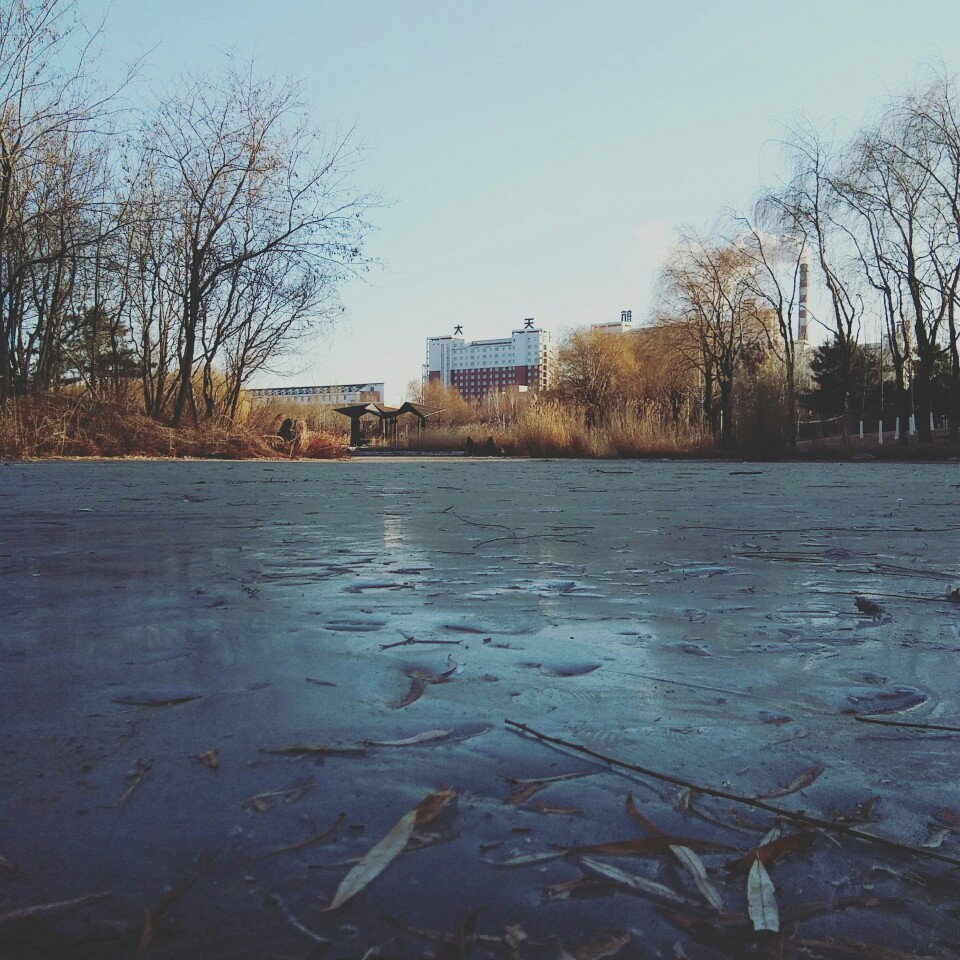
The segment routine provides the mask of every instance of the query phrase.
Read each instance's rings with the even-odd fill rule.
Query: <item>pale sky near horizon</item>
[[[105,73],[149,51],[144,81],[164,83],[183,71],[215,66],[228,53],[255,59],[259,73],[297,76],[304,81],[319,126],[355,128],[365,157],[354,178],[358,190],[379,192],[391,204],[374,212],[368,252],[384,264],[342,289],[346,314],[332,334],[306,344],[275,373],[257,380],[260,386],[386,381],[388,402],[404,400],[408,381],[420,376],[427,336],[448,334],[458,322],[468,340],[506,336],[528,316],[558,335],[573,327],[618,319],[621,309],[632,309],[635,324],[653,311],[655,278],[677,227],[707,225],[723,207],[748,208],[763,182],[774,183],[782,172],[778,140],[801,113],[844,134],[863,122],[883,98],[907,91],[930,61],[960,72],[960,5],[943,0],[780,3],[740,0],[662,3],[621,0],[484,0],[276,0],[268,6],[246,0],[78,0],[88,23],[106,16],[101,66]]]

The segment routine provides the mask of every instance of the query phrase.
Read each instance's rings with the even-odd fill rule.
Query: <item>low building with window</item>
[[[251,398],[262,401],[275,400],[292,403],[309,404],[328,406],[343,406],[367,403],[383,403],[384,383],[372,383],[304,386],[300,387],[279,387],[251,389],[247,391]]]
[[[423,383],[436,382],[455,387],[464,398],[478,400],[493,392],[531,392],[545,389],[551,384],[553,373],[553,348],[550,332],[534,326],[533,318],[528,318],[521,329],[513,330],[510,337],[486,340],[464,341],[459,326],[453,336],[428,337],[426,362],[423,371]]]

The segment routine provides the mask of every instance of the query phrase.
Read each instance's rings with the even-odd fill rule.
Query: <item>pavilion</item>
[[[395,445],[397,440],[398,419],[405,414],[411,414],[418,419],[418,434],[427,418],[441,413],[441,409],[428,407],[407,401],[399,407],[393,407],[374,402],[335,408],[335,412],[351,418],[350,446],[355,447],[361,445],[361,418],[368,415],[379,418],[381,422],[381,435],[384,440]]]

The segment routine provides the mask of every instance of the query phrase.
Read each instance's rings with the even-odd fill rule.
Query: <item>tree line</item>
[[[792,446],[800,409],[834,413],[849,430],[856,398],[865,403],[867,368],[879,362],[881,383],[887,374],[907,443],[906,423],[913,414],[920,442],[930,442],[935,396],[939,414],[948,416],[951,440],[960,439],[960,365],[957,322],[960,279],[960,102],[955,79],[937,70],[922,89],[886,101],[871,122],[840,143],[806,122],[794,127],[784,144],[790,174],[778,189],[765,191],[749,213],[724,212],[708,231],[683,230],[661,272],[655,316],[639,334],[624,339],[589,331],[577,331],[560,350],[558,390],[584,410],[587,423],[597,423],[622,406],[654,411],[663,422],[700,422],[722,447],[732,447],[748,420]],[[808,322],[826,332],[826,341],[814,354],[799,337],[800,313],[808,310]],[[809,270],[813,297],[801,305],[801,272]],[[868,323],[881,329],[879,350],[864,343]]]
[[[113,91],[95,82],[100,30],[87,28],[73,0],[7,0],[0,8],[0,401],[68,388],[85,390],[99,398],[129,399],[132,390],[145,413],[173,424],[236,416],[244,384],[304,334],[332,320],[342,310],[337,293],[342,281],[367,264],[363,242],[375,197],[357,191],[350,181],[359,155],[351,132],[327,135],[313,123],[300,83],[258,76],[254,67],[227,57],[221,70],[185,76],[165,87],[145,91],[136,64]]]

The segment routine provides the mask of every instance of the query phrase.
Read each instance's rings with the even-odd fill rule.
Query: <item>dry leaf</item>
[[[416,823],[416,808],[405,814],[385,836],[353,867],[340,884],[330,905],[324,908],[324,912],[330,912],[338,909],[367,886],[371,882],[403,851],[411,837]]]
[[[437,818],[458,795],[458,791],[453,788],[446,787],[429,795],[420,802],[415,809],[417,826],[424,826]]]
[[[651,896],[655,899],[665,900],[673,905],[696,909],[699,904],[661,884],[643,877],[635,876],[603,862],[580,856],[578,861],[590,870],[612,881],[633,891]]]
[[[347,745],[311,744],[301,743],[274,747],[260,747],[260,752],[270,754],[299,757],[306,756],[361,756],[366,754],[364,747]]]
[[[615,883],[592,877],[583,876],[577,879],[549,885],[545,888],[546,900],[551,901],[574,899],[583,899],[595,897],[608,896],[614,893],[618,887]]]
[[[337,910],[371,883],[403,850],[413,835],[414,827],[433,821],[456,795],[456,791],[446,788],[424,798],[416,807],[406,813],[382,839],[353,867],[340,884],[330,905],[323,909],[325,913]]]
[[[960,827],[960,814],[949,808],[943,807],[934,812],[935,817],[945,823],[956,827]]]
[[[792,782],[788,786],[758,795],[760,797],[770,799],[785,796],[803,789],[812,784],[819,776],[823,772],[824,767],[822,763],[818,763],[803,772]]]
[[[632,793],[628,793],[626,800],[626,809],[629,815],[651,833],[659,836],[663,836],[663,832],[650,820],[637,809],[633,801]]]
[[[817,834],[813,832],[802,832],[781,837],[761,845],[749,853],[726,864],[724,869],[733,874],[747,872],[758,857],[765,866],[771,865],[780,859],[793,853],[805,851],[811,847]]]
[[[128,788],[111,806],[116,807],[122,805],[133,793],[145,777],[151,768],[151,762],[138,758],[134,766],[128,774],[128,778],[132,781]]]
[[[215,747],[207,751],[196,754],[196,758],[209,769],[213,770],[217,770],[219,766],[219,749]]]
[[[431,730],[411,737],[399,740],[385,741],[365,740],[361,742],[367,746],[384,747],[394,747],[415,745],[445,739],[450,736],[453,732],[452,730]]]
[[[443,672],[439,674],[434,674],[428,671],[417,669],[409,671],[407,675],[413,679],[432,684],[438,684],[446,682],[453,674],[456,670],[458,665],[451,655],[448,655],[447,665],[447,669]]]
[[[673,845],[685,846],[693,850],[708,852],[730,850],[727,845],[692,838],[676,837],[662,835],[654,837],[635,838],[573,848],[573,853],[582,854],[633,855],[641,856],[668,853]]]
[[[749,916],[756,931],[768,931],[779,932],[779,917],[774,885],[760,859],[756,858],[749,872],[747,884],[748,908]]]
[[[497,861],[486,858],[480,858],[482,863],[497,867],[509,867],[524,866],[542,863],[561,858],[565,856],[566,852],[565,849],[557,852],[552,852],[521,855],[505,861]]]
[[[330,827],[326,830],[319,833],[315,832],[313,836],[297,843],[269,851],[254,858],[257,861],[290,852],[298,851],[320,843],[329,838],[338,831],[346,819],[346,814],[341,812]]]
[[[105,893],[86,896],[71,900],[54,902],[19,908],[10,909],[0,913],[0,925],[34,917],[43,914],[67,909],[111,898],[112,894]]]
[[[193,693],[145,694],[130,694],[113,699],[114,703],[126,705],[154,707],[162,707],[182,704],[201,698],[201,694]]]
[[[670,849],[685,868],[692,878],[698,889],[710,905],[719,913],[724,913],[725,909],[721,895],[707,873],[705,866],[699,857],[686,846],[678,845],[672,845]]]
[[[391,705],[393,709],[399,709],[408,705],[419,699],[425,691],[426,687],[425,681],[417,678],[413,678],[408,692],[403,699],[396,703]]]
[[[507,796],[504,801],[505,804],[516,805],[524,803],[534,795],[544,789],[549,785],[549,781],[533,781],[535,782],[525,784]]]
[[[575,949],[572,954],[574,960],[598,960],[615,955],[632,939],[629,931],[616,931],[583,945]]]
[[[0,871],[10,875],[15,875],[20,872],[18,866],[13,862],[0,854]]]
[[[561,806],[545,803],[539,803],[533,805],[530,809],[544,814],[568,816],[578,816],[583,814],[583,808]]]
[[[924,847],[934,849],[939,848],[950,835],[950,830],[946,829],[941,829],[934,832],[922,845]]]
[[[595,770],[586,770],[546,777],[519,778],[504,774],[500,774],[501,779],[512,785],[529,784],[547,784],[581,778],[594,775],[603,771]]]
[[[885,611],[881,605],[864,597],[857,596],[854,600],[855,605],[858,611],[876,619],[882,616]]]
[[[272,809],[275,804],[273,801],[280,801],[286,804],[291,804],[303,798],[313,785],[313,778],[311,777],[293,786],[274,791],[270,791],[255,795],[243,801],[240,808],[244,810],[252,809],[257,812],[264,813]]]

